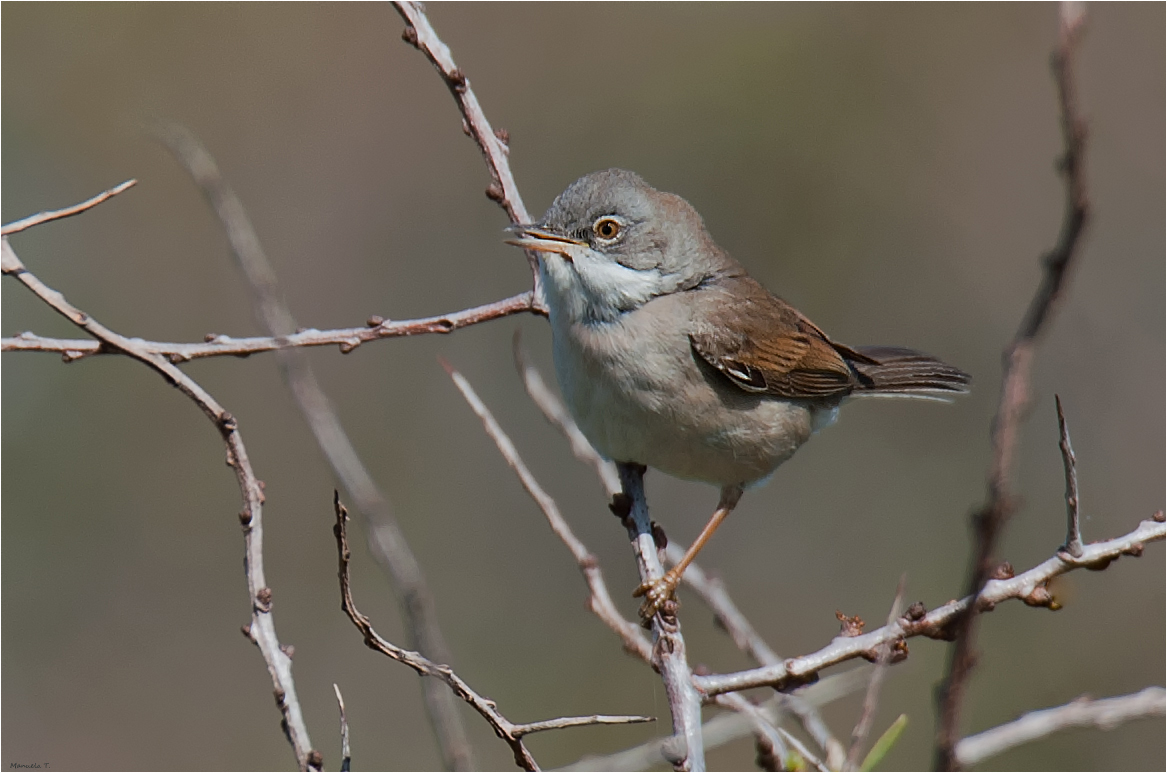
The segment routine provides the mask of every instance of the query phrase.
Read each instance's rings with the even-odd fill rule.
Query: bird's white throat
[[[557,254],[542,254],[541,271],[547,302],[553,314],[562,314],[567,322],[612,322],[625,312],[638,308],[656,296],[669,291],[667,279],[658,268],[639,270],[629,268],[590,249],[572,249],[571,262]]]

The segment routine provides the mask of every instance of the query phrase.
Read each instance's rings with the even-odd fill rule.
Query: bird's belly
[[[686,334],[646,335],[628,324],[602,327],[579,326],[567,336],[556,332],[555,355],[557,375],[568,407],[586,437],[601,454],[615,461],[641,463],[678,477],[724,485],[752,483],[769,475],[812,435],[818,410],[805,403],[747,393],[723,381],[723,377],[702,367],[694,357]]]

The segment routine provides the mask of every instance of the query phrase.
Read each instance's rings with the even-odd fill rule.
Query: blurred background
[[[838,632],[835,609],[882,621],[904,571],[909,597],[933,607],[961,594],[970,550],[968,514],[983,499],[1002,348],[1018,324],[1060,225],[1064,193],[1054,165],[1062,147],[1050,63],[1056,5],[433,5],[430,14],[495,126],[510,130],[514,176],[533,214],[582,173],[622,165],[695,204],[716,239],[761,280],[843,343],[908,345],[940,356],[974,374],[974,394],[951,405],[875,401],[852,404],[760,490],[751,493],[702,555],[778,653],[816,650]],[[482,194],[490,179],[445,87],[423,56],[400,40],[401,19],[388,4],[5,4],[3,11],[3,221],[75,203],[132,176],[140,186],[91,212],[12,238],[28,268],[106,325],[124,334],[173,341],[260,334],[220,226],[185,173],[142,128],[158,118],[185,122],[206,144],[249,211],[300,324],[321,329],[441,313],[505,297],[530,287],[523,255],[502,243],[505,214]],[[237,488],[218,435],[195,406],[143,366],[115,356],[64,365],[53,355],[7,353],[3,358],[3,762],[87,769],[249,769],[293,766],[260,655],[238,630],[249,619]],[[550,379],[550,337],[544,320],[523,316],[456,333],[309,352],[360,453],[387,495],[429,579],[458,672],[516,722],[591,712],[668,715],[662,687],[583,606],[585,587],[576,568],[438,365],[440,354],[468,376],[603,567],[618,603],[632,617],[635,570],[623,531],[607,511],[600,485],[524,395],[509,354],[515,327]],[[1048,558],[1064,537],[1063,482],[1053,395],[1062,395],[1077,454],[1087,540],[1122,535],[1164,504],[1164,6],[1092,4],[1076,73],[1090,132],[1086,169],[1094,215],[1069,290],[1038,351],[1015,483],[1021,502],[999,553],[1021,570]],[[339,609],[329,469],[268,356],[195,362],[184,368],[237,416],[266,495],[265,555],[280,640],[296,647],[294,675],[312,738],[332,770],[340,760],[333,681],[346,695],[356,768],[426,769],[439,765],[414,673],[369,651]],[[1059,613],[1008,603],[984,618],[963,728],[971,733],[1077,696],[1121,694],[1164,681],[1164,550],[1153,544],[1144,556],[1058,582]],[[1070,731],[991,761],[993,768],[1163,769],[1163,721],[1141,721],[1112,732]],[[916,638],[907,661],[890,671],[873,733],[906,712],[911,721],[886,768],[930,766],[934,689],[944,669],[946,644]],[[648,475],[652,514],[676,540],[691,541],[717,501],[714,488]],[[559,731],[530,738],[532,751],[546,767],[629,746],[665,730],[661,725]],[[354,530],[355,599],[386,637],[405,642],[393,594]],[[691,660],[719,671],[747,665],[693,593],[681,590]],[[79,335],[15,282],[3,282],[3,334]],[[510,754],[479,718],[466,712],[481,767],[510,769]],[[858,694],[825,711],[834,732],[847,737],[859,713]],[[712,767],[751,768],[749,740],[712,752]]]

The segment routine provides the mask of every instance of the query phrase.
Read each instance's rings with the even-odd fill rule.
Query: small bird
[[[673,594],[687,566],[740,499],[744,488],[768,477],[812,435],[835,420],[840,405],[847,397],[868,395],[941,398],[968,391],[970,376],[957,368],[910,349],[879,346],[852,348],[835,342],[796,309],[768,291],[713,241],[697,211],[681,197],[654,189],[635,173],[611,168],[581,177],[556,198],[539,224],[513,226],[510,243],[536,252],[552,331],[555,371],[565,401],[578,426],[600,454],[616,462],[641,464],[681,478],[713,483],[722,489],[716,512],[680,561],[662,577],[637,588],[634,595],[645,597],[639,615],[649,620]]]

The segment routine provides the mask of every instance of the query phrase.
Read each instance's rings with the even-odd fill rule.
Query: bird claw
[[[680,579],[670,571],[660,578],[643,583],[637,587],[633,594],[634,597],[645,597],[639,609],[639,615],[642,621],[646,622],[659,612],[666,603],[673,598]]]

